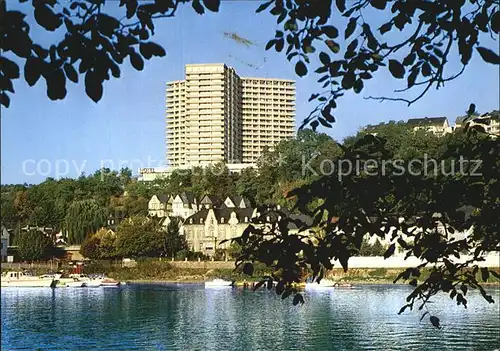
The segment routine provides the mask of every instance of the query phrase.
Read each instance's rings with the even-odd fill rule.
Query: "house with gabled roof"
[[[218,208],[223,204],[222,200],[218,197],[213,195],[205,195],[200,201],[200,210],[203,209]]]
[[[222,208],[249,208],[252,206],[250,200],[242,196],[238,195],[236,196],[228,196],[224,201],[221,207]]]
[[[196,213],[199,209],[199,203],[193,193],[187,192],[182,192],[174,197],[172,203],[172,210],[168,212],[168,216],[179,217],[186,219]]]
[[[170,196],[169,195],[161,194],[157,194],[152,196],[148,203],[148,214],[153,217],[157,217],[162,218],[166,216],[168,212],[168,202],[170,198]]]
[[[186,238],[188,245],[192,250],[200,252],[210,256],[214,255],[216,249],[226,249],[230,246],[231,242],[221,243],[223,241],[241,236],[250,223],[254,212],[253,208],[212,208],[208,209],[204,208],[186,219],[183,225],[183,232]]]

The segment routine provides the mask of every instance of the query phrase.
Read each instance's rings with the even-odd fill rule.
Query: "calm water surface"
[[[427,321],[419,322],[420,315],[415,311],[401,316],[396,314],[410,291],[407,287],[389,286],[362,286],[351,289],[305,292],[306,305],[293,307],[290,299],[283,301],[272,292],[226,288],[205,290],[203,285],[130,285],[119,288],[75,289],[24,289],[6,288],[1,291],[2,350],[370,350],[497,350],[500,344],[500,324],[499,303],[488,304],[478,295],[469,296],[469,308],[458,307],[445,296],[436,299],[429,309],[441,318],[444,329],[434,329]],[[500,298],[500,290],[489,288],[496,300]]]

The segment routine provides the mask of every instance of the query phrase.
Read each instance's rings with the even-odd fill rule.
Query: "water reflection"
[[[458,307],[445,296],[438,298],[431,307],[432,313],[440,316],[444,329],[438,331],[425,322],[419,323],[419,313],[397,315],[398,310],[404,303],[409,290],[403,287],[388,286],[368,286],[349,289],[316,290],[303,292],[306,303],[302,306],[292,306],[290,300],[282,300],[274,293],[264,289],[255,292],[242,289],[204,289],[204,285],[133,285],[115,289],[2,289],[2,350],[36,349],[53,350],[224,350],[317,350],[402,349],[434,350],[439,349],[493,349],[500,343],[498,305],[487,304],[479,295],[469,296],[469,308]],[[492,294],[498,301],[500,292],[497,288]]]

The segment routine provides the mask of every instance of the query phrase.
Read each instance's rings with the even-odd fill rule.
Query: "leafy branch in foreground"
[[[326,91],[312,95],[309,101],[316,100],[320,103],[303,122],[303,126],[309,124],[314,128],[321,124],[328,127],[335,121],[332,111],[337,105],[337,101],[346,91],[353,90],[357,95],[380,68],[386,67],[395,79],[406,80],[406,87],[395,92],[402,93],[414,88],[422,88],[420,93],[412,99],[400,97],[367,97],[371,99],[403,101],[410,105],[422,98],[431,87],[439,88],[447,82],[460,76],[472,57],[475,48],[485,62],[500,65],[500,58],[497,53],[479,45],[480,33],[488,34],[493,37],[500,31],[500,15],[497,4],[492,0],[478,1],[453,1],[443,0],[435,1],[417,0],[413,1],[395,0],[358,0],[348,3],[344,0],[335,0],[335,7],[332,0],[312,1],[275,1],[266,1],[257,11],[269,10],[277,19],[278,24],[283,23],[283,30],[277,30],[274,39],[268,42],[266,49],[274,47],[277,52],[285,51],[288,60],[294,62],[297,75],[302,76],[307,74],[311,55],[317,55],[321,64],[315,71],[320,77],[318,81]],[[445,66],[457,50],[463,68],[452,74],[445,75]],[[374,23],[373,18],[382,10],[390,16],[388,21],[379,25]],[[341,19],[335,14],[340,14],[348,20],[344,29],[332,24],[332,18],[337,24]],[[400,31],[395,37],[394,31]]]
[[[366,236],[375,236],[389,241],[390,245],[384,254],[385,259],[391,257],[399,246],[406,256],[421,259],[422,264],[402,271],[395,281],[403,280],[415,287],[400,312],[414,308],[416,301],[422,301],[417,309],[422,310],[433,296],[442,290],[459,304],[467,306],[466,294],[471,289],[477,289],[487,301],[493,303],[493,298],[483,289],[478,274],[485,283],[492,277],[500,278],[499,274],[480,265],[487,253],[500,251],[499,224],[495,214],[500,213],[500,183],[498,179],[500,172],[500,141],[469,127],[460,132],[465,140],[451,141],[437,159],[437,163],[427,164],[421,159],[420,167],[409,172],[409,163],[399,164],[407,171],[403,175],[393,162],[395,158],[392,150],[387,148],[384,139],[371,135],[362,136],[351,146],[340,145],[344,151],[337,164],[346,166],[340,170],[346,176],[338,178],[338,171],[330,176],[326,175],[289,193],[295,200],[297,211],[314,217],[314,222],[310,225],[294,219],[294,224],[301,229],[300,235],[290,234],[288,228],[291,219],[277,209],[261,209],[262,219],[274,212],[275,223],[264,227],[255,225],[249,227],[237,241],[244,249],[237,263],[249,265],[253,262],[264,262],[273,272],[265,281],[277,281],[276,292],[285,297],[295,294],[294,284],[302,281],[306,272],[311,272],[314,279],[321,280],[336,260],[347,272],[349,259],[358,252]],[[457,168],[460,159],[481,161],[480,169],[476,169],[476,162],[468,162]],[[361,162],[361,173],[346,169],[357,162]],[[374,159],[378,165],[385,165],[383,170],[367,167]],[[320,204],[310,211],[310,199],[320,199]],[[439,327],[439,321],[434,315],[430,323]],[[421,274],[424,270],[430,273],[425,277]],[[306,235],[306,230],[312,231],[313,235]]]
[[[409,105],[421,98],[433,86],[438,88],[461,75],[476,50],[485,62],[499,64],[500,58],[496,52],[479,45],[481,34],[493,36],[500,31],[500,13],[494,0],[440,0],[431,2],[426,0],[357,0],[348,3],[344,0],[272,0],[261,3],[256,12],[270,11],[280,26],[265,48],[287,53],[287,60],[293,62],[298,76],[306,76],[312,55],[316,56],[322,64],[314,71],[320,75],[318,81],[325,90],[312,95],[310,99],[320,103],[302,123],[316,128],[320,123],[327,127],[336,121],[331,111],[336,108],[338,99],[347,91],[361,92],[366,84],[381,67],[387,67],[394,79],[406,79],[406,86],[399,93],[421,86],[421,92],[413,99],[397,97],[374,97],[380,100],[406,101]],[[24,61],[24,78],[31,87],[42,77],[46,80],[48,97],[53,100],[65,99],[67,79],[78,84],[82,74],[87,94],[95,103],[103,97],[103,81],[121,76],[121,66],[127,59],[136,70],[143,70],[145,61],[155,56],[162,57],[167,53],[164,48],[149,39],[155,35],[155,22],[161,19],[174,17],[180,5],[190,5],[200,15],[206,11],[219,12],[220,0],[120,0],[118,12],[109,10],[105,0],[73,0],[66,6],[55,0],[35,0],[29,5],[26,0],[20,0],[24,12],[8,9],[5,1],[0,2],[2,51],[9,56],[1,58],[1,84],[0,103],[7,107],[11,104],[9,93],[14,93],[12,81],[21,77],[19,61]],[[26,19],[26,14],[33,14],[36,24],[45,31],[65,34],[55,37],[53,43],[45,46],[35,40]],[[463,67],[452,74],[445,74],[445,67],[457,50]],[[376,24],[377,12],[386,12],[390,18],[386,23]],[[344,29],[337,24],[343,16],[348,21]],[[401,33],[396,36],[392,35],[395,30]]]

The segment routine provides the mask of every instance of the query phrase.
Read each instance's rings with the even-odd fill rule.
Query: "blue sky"
[[[92,173],[103,165],[115,169],[128,165],[135,173],[140,166],[160,166],[165,164],[165,82],[184,78],[184,64],[223,62],[235,68],[239,75],[297,79],[297,126],[305,118],[313,106],[307,103],[309,96],[320,89],[316,75],[311,73],[302,78],[296,77],[293,65],[288,62],[283,54],[264,50],[265,43],[273,37],[276,26],[275,18],[267,14],[251,15],[257,5],[250,1],[222,2],[219,14],[210,13],[200,16],[187,6],[181,9],[175,18],[156,21],[156,33],[152,40],[162,45],[167,51],[167,56],[147,61],[142,72],[135,71],[128,62],[121,66],[122,78],[105,82],[103,98],[97,105],[86,96],[83,84],[68,83],[68,94],[64,100],[55,102],[47,99],[45,82],[42,78],[34,87],[30,87],[22,80],[17,80],[14,85],[16,93],[11,100],[11,108],[1,110],[1,184],[20,183],[39,183],[49,176],[78,176],[81,172]],[[362,98],[371,95],[388,95],[395,89],[403,87],[404,81],[393,81],[388,71],[379,72],[360,94],[349,93],[338,102],[338,108],[334,111],[337,121],[332,129],[322,129],[338,140],[355,133],[362,126],[382,121],[406,119],[413,117],[447,116],[451,123],[468,108],[469,102],[474,102],[481,113],[499,108],[499,67],[483,63],[476,53],[463,76],[438,90],[432,90],[422,99],[410,107],[400,102],[379,102]],[[225,37],[224,32],[233,32],[256,43],[253,47],[248,47]],[[43,31],[37,31],[37,24],[32,24],[32,31],[42,42],[52,39]],[[499,45],[488,38],[481,38],[481,45],[493,48]],[[458,67],[457,62],[451,61],[451,69]]]

